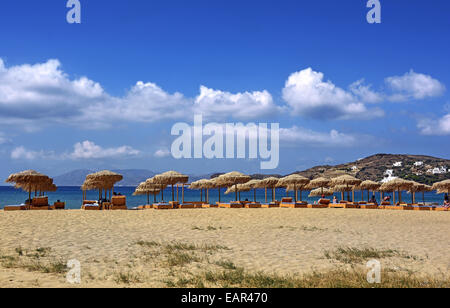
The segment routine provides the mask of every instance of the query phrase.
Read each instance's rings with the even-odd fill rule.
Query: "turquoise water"
[[[79,187],[59,187],[58,192],[48,193],[49,203],[52,204],[58,200],[66,202],[66,208],[71,209],[80,209],[82,201],[82,192]],[[11,187],[0,187],[0,210],[6,205],[15,205],[24,203],[28,197],[28,193],[22,191]],[[132,196],[135,189],[134,187],[116,187],[114,191],[127,196],[127,204],[130,208],[145,204],[147,203],[147,196]],[[430,192],[425,194],[425,198],[426,202],[443,204],[444,196]],[[185,201],[200,201],[200,192],[185,189]],[[224,195],[225,189],[221,189],[221,202],[227,202],[234,201],[235,197],[234,193],[229,195]],[[214,203],[218,201],[218,190],[214,189],[209,191],[209,199],[210,203]],[[241,192],[241,200],[248,200],[253,201],[254,197],[254,192]],[[257,190],[257,201],[261,203],[265,201],[265,194],[264,190]],[[98,200],[98,192],[92,191],[87,194],[88,200]],[[310,192],[303,192],[303,200],[312,203],[320,198],[307,198]],[[171,189],[169,188],[164,191],[164,200],[168,201],[172,200],[171,195]],[[284,189],[277,189],[276,194],[278,200],[287,195]],[[411,195],[406,193],[402,193],[402,200],[406,202],[411,202]],[[361,193],[356,191],[355,196],[356,201],[361,200]],[[417,202],[422,202],[422,194],[417,194],[416,199]],[[336,197],[340,200],[341,194],[337,192]],[[271,192],[268,192],[268,198],[271,202]],[[156,197],[158,201],[162,200],[160,195]],[[379,193],[375,194],[379,203]],[[150,196],[150,202],[153,203],[153,196]],[[291,192],[288,196],[292,197],[295,195]],[[181,201],[181,188],[179,194]],[[367,199],[367,193],[363,196]]]

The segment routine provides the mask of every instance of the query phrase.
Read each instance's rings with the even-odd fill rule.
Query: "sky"
[[[273,1],[166,0],[162,1],[132,0],[81,0],[81,24],[68,24],[66,0],[18,0],[1,2],[0,10],[0,179],[20,170],[33,169],[54,176],[76,169],[144,169],[160,172],[175,170],[190,174],[203,174],[236,170],[248,173],[289,173],[318,165],[345,163],[378,153],[417,154],[449,158],[450,142],[450,75],[450,5],[449,1],[399,0],[393,1],[381,0],[381,24],[368,24],[366,16],[370,9],[365,0]],[[261,170],[261,159],[175,159],[170,151],[176,137],[171,134],[172,127],[181,121],[192,126],[194,115],[202,115],[204,123],[278,123],[280,127],[279,165],[275,170]]]

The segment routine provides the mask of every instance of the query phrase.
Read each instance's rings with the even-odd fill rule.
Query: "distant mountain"
[[[121,174],[125,178],[120,182],[116,184],[119,186],[136,186],[147,179],[152,177],[156,174],[153,172],[148,170],[130,169],[125,170],[111,170],[114,172]],[[92,170],[79,169],[81,170],[75,170],[65,174],[58,176],[54,177],[54,181],[57,186],[81,186],[85,180],[86,176],[91,173],[96,172]]]
[[[415,181],[426,184],[432,184],[439,181],[445,180],[450,178],[450,160],[427,156],[418,155],[377,154],[354,162],[333,166],[318,166],[304,171],[294,172],[311,179],[321,176],[331,178],[345,174],[349,174],[363,180],[369,180],[380,181],[387,177],[386,172],[392,173],[392,176]]]
[[[380,181],[386,177],[386,172],[390,170],[393,176],[408,179],[427,184],[430,184],[450,178],[450,160],[427,156],[419,155],[407,155],[377,154],[354,162],[332,166],[327,165],[323,166],[317,166],[304,171],[299,171],[294,173],[299,174],[311,179],[321,176],[332,178],[345,174],[349,174],[363,180],[369,180]],[[123,180],[116,185],[120,186],[136,186],[147,179],[157,175],[153,172],[148,170],[131,169],[129,170],[111,170],[124,176]],[[95,171],[82,169],[73,171],[53,178],[57,186],[81,186],[87,175]],[[189,182],[193,182],[202,179],[208,179],[217,177],[224,173],[212,173],[201,175],[190,175]],[[284,176],[276,174],[271,175],[255,174],[251,178],[258,179],[263,179],[271,176],[278,177]]]

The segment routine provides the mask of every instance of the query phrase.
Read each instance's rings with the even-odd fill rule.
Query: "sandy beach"
[[[171,287],[176,280],[208,271],[217,271],[229,267],[238,267],[250,272],[260,272],[282,275],[306,274],[315,271],[322,272],[353,265],[364,266],[365,260],[344,261],[337,253],[339,248],[370,249],[387,252],[380,261],[384,269],[438,277],[450,273],[450,216],[448,212],[428,212],[334,209],[317,210],[311,209],[244,209],[240,210],[208,209],[209,210],[145,211],[112,211],[92,212],[86,211],[0,212],[0,286],[5,287],[74,287],[66,282],[66,269],[60,269],[69,260],[75,259],[80,261],[82,268],[82,284],[76,287]]]

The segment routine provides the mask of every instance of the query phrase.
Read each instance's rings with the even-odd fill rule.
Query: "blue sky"
[[[259,160],[175,160],[167,153],[175,137],[170,135],[171,126],[178,121],[191,123],[193,114],[204,114],[207,122],[277,122],[282,128],[279,168],[270,172],[288,173],[321,164],[336,164],[378,153],[425,154],[448,158],[450,129],[450,59],[450,5],[448,1],[382,0],[382,24],[368,24],[366,20],[368,9],[364,0],[328,1],[201,1],[197,0],[131,1],[81,0],[82,24],[67,24],[65,0],[19,1],[2,2],[0,11],[0,176],[30,168],[55,175],[78,168],[109,169],[141,168],[157,171],[175,170],[198,174],[235,169],[245,172],[261,172]]]

